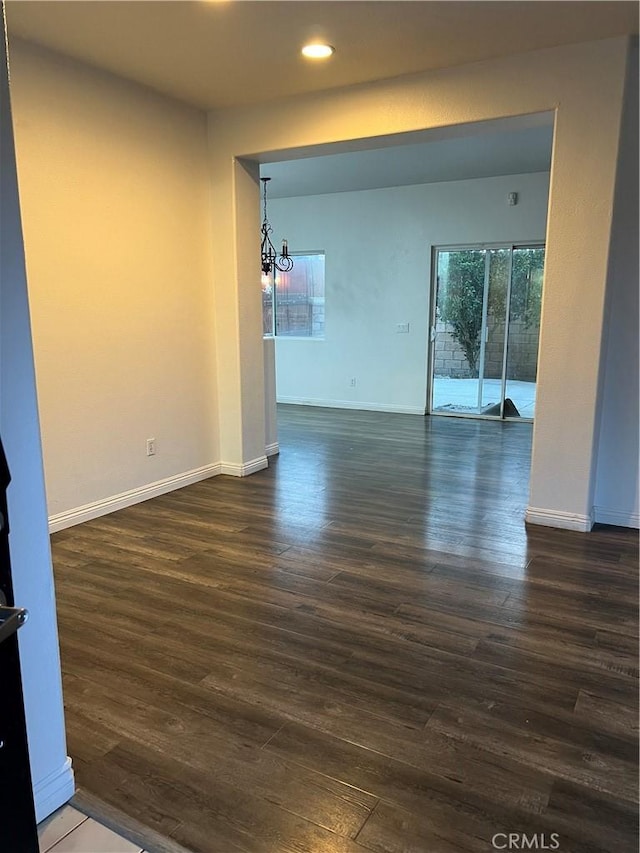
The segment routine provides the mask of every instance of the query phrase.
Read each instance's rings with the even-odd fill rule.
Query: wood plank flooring
[[[525,526],[531,425],[295,407],[279,407],[280,456],[265,470],[245,479],[221,476],[53,535],[53,543],[69,749],[79,786],[184,848],[200,853],[443,853],[498,850],[505,833],[526,833],[539,849],[623,853],[637,850],[638,627],[638,553],[636,532],[603,527],[587,535]]]

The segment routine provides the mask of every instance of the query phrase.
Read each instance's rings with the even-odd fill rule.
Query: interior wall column
[[[264,373],[259,248],[260,217],[259,198],[259,167],[256,162],[232,158],[214,162],[212,194],[214,258],[214,282],[216,298],[216,330],[219,400],[220,452],[223,472],[242,476],[266,467]]]
[[[605,300],[623,91],[624,56],[616,57],[614,72],[577,91],[572,101],[562,104],[556,111],[545,263],[529,507],[526,516],[527,522],[586,531],[593,525],[594,483],[601,399],[600,375],[605,316]],[[601,124],[604,132],[592,133],[595,103]]]

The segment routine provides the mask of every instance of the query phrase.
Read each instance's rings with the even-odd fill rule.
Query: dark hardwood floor
[[[603,527],[587,535],[525,526],[531,425],[291,407],[279,408],[281,455],[264,471],[245,479],[221,476],[56,534],[53,543],[69,749],[79,786],[190,850],[206,853],[442,853],[507,849],[504,833],[526,833],[537,849],[623,853],[637,850],[638,616],[638,553],[636,532]]]

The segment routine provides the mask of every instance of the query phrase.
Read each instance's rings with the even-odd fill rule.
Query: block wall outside
[[[536,371],[538,351],[539,326],[529,326],[523,320],[516,320],[511,323],[508,356],[508,378],[532,382],[536,380]],[[448,324],[438,320],[436,327],[436,338],[434,354],[434,373],[435,377],[458,378],[474,378],[476,374],[472,373],[462,348],[451,331]],[[500,378],[502,373],[504,330],[504,322],[496,322],[489,318],[488,327],[488,339],[485,349],[485,378]]]

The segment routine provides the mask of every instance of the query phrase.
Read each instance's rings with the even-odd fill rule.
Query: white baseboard
[[[583,532],[589,532],[593,526],[593,518],[590,516],[533,507],[528,507],[525,514],[525,523]]]
[[[613,510],[604,507],[594,506],[594,513],[595,522],[623,527],[631,528],[640,529],[640,514],[632,512]]]
[[[55,771],[34,784],[33,789],[37,823],[43,820],[71,799],[75,792],[75,784],[71,760],[68,756],[63,765]]]
[[[426,407],[417,407],[356,401],[332,400],[296,397],[278,396],[277,403],[300,405],[313,406],[324,408],[333,408],[357,410],[372,411],[377,411],[390,413],[426,415]]]
[[[56,532],[127,507],[222,473],[222,467],[219,463],[205,466],[133,489],[107,498],[60,513],[49,516],[49,529],[50,533]]]
[[[268,467],[268,460],[266,454],[252,460],[246,463],[228,463],[224,462],[220,463],[220,473],[240,477],[246,476]]]
[[[279,454],[279,443],[277,442],[266,445],[265,452],[266,456],[268,457]]]

